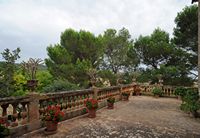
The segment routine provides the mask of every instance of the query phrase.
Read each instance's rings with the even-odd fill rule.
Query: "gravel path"
[[[142,96],[137,97],[131,97],[129,102],[121,101],[115,104],[115,110],[109,110],[105,108],[98,111],[96,119],[92,119],[85,117],[75,119],[62,122],[59,126],[58,132],[56,134],[47,136],[53,138],[61,138],[59,137],[68,138],[129,138],[191,138],[200,138],[200,119],[196,119],[192,118],[187,114],[183,113],[179,108],[181,101],[176,99],[166,98],[157,98]],[[29,137],[39,138],[43,137],[47,137],[42,132],[30,135]]]

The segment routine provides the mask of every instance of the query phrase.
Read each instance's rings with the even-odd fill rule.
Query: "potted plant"
[[[129,100],[130,92],[122,92],[122,100],[124,101],[128,101]]]
[[[163,92],[161,88],[157,87],[155,87],[152,91],[153,95],[157,98],[163,95]]]
[[[45,121],[46,125],[45,133],[47,134],[51,134],[56,133],[57,129],[58,122],[59,122],[63,119],[64,115],[64,111],[63,113],[60,109],[61,108],[55,105],[49,105],[47,108],[45,113],[43,117],[43,121]]]
[[[113,109],[114,108],[115,98],[114,97],[110,97],[107,99],[107,103],[108,109]]]
[[[85,104],[86,107],[89,114],[88,117],[91,118],[95,118],[96,116],[96,110],[98,107],[98,101],[94,99],[86,99]]]
[[[140,85],[136,85],[135,90],[134,88],[134,92],[136,96],[141,95],[141,90],[139,86]]]
[[[38,82],[37,78],[36,80],[36,75],[38,68],[39,64],[43,61],[40,59],[35,59],[31,58],[26,62],[23,61],[21,64],[24,71],[26,75],[26,77],[27,75],[29,79],[27,80],[27,84],[28,88],[32,91],[34,91],[36,86],[37,86]]]

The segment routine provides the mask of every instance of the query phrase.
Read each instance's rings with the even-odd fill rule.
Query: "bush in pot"
[[[152,92],[155,97],[159,97],[163,95],[163,92],[161,88],[157,87],[155,87],[152,91]]]
[[[57,128],[57,126],[58,122],[59,122],[63,119],[64,115],[64,112],[61,111],[59,106],[51,105],[49,105],[46,110],[43,117],[43,121],[45,121],[46,125],[46,130],[44,131],[49,132],[56,132]]]
[[[128,101],[129,100],[130,92],[122,92],[122,100],[124,101]]]
[[[91,118],[95,118],[96,116],[96,110],[98,107],[98,101],[94,99],[90,98],[92,99],[86,99],[85,101],[85,105],[89,114],[88,117]]]
[[[114,108],[115,98],[113,97],[109,97],[107,100],[108,109],[113,109]]]

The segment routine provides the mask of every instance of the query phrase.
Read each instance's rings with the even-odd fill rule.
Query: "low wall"
[[[26,133],[42,128],[44,125],[42,120],[40,119],[43,117],[44,113],[45,110],[48,105],[53,102],[55,104],[61,107],[62,110],[65,114],[64,120],[65,120],[78,116],[82,115],[86,113],[85,111],[84,100],[88,98],[93,98],[98,100],[99,102],[99,109],[105,107],[107,104],[107,99],[112,96],[116,98],[116,101],[119,101],[121,98],[121,93],[124,92],[132,92],[134,89],[135,85],[122,85],[118,86],[103,88],[93,88],[89,89],[72,91],[68,91],[53,93],[42,94],[34,93],[30,93],[28,96],[24,97],[20,97],[16,98],[16,97],[1,98],[0,101],[1,110],[0,111],[0,119],[3,120],[5,126],[6,124],[10,130],[11,134],[11,137],[15,137],[20,136]],[[11,115],[16,117],[17,119],[12,121],[8,121],[8,120]],[[21,117],[19,119],[19,113]]]

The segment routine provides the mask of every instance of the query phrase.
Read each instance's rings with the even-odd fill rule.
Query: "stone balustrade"
[[[0,98],[0,118],[1,122],[9,128],[11,133],[11,137],[16,137],[31,131],[36,130],[43,127],[43,123],[42,118],[48,105],[52,105],[53,104],[61,107],[61,109],[65,114],[64,120],[68,119],[85,114],[86,112],[84,104],[85,99],[89,98],[93,98],[99,101],[99,108],[106,107],[107,99],[112,96],[116,98],[116,101],[119,101],[121,98],[121,93],[126,91],[127,92],[132,92],[134,88],[134,85],[121,85],[117,86],[105,88],[94,88],[82,90],[70,91],[51,93],[44,94],[32,93],[25,97],[21,97],[15,98],[17,97]]]
[[[163,96],[168,97],[172,97],[177,98],[177,97],[174,93],[176,88],[181,86],[174,86],[164,85],[154,84],[150,85],[144,84],[140,84],[139,86],[143,95],[153,95],[152,92],[153,88],[158,87],[160,87],[163,91],[164,95],[163,93]],[[191,87],[184,87],[187,88],[193,88]]]
[[[116,101],[121,100],[121,94],[124,92],[133,92],[139,87],[142,94],[145,95],[152,95],[152,89],[156,87],[161,87],[164,93],[164,96],[175,97],[174,92],[177,87],[175,86],[165,86],[156,84],[152,85],[142,84],[132,84],[128,85],[122,85],[104,88],[99,88],[93,87],[89,89],[82,90],[68,91],[44,94],[32,93],[24,97],[17,97],[0,98],[0,118],[1,122],[9,128],[11,133],[11,137],[16,137],[31,131],[44,127],[42,119],[46,109],[48,106],[53,104],[59,106],[65,114],[64,120],[68,119],[85,114],[86,110],[84,102],[87,98],[93,98],[97,100],[99,104],[99,108],[105,107],[107,104],[107,99],[110,97],[115,97]]]

